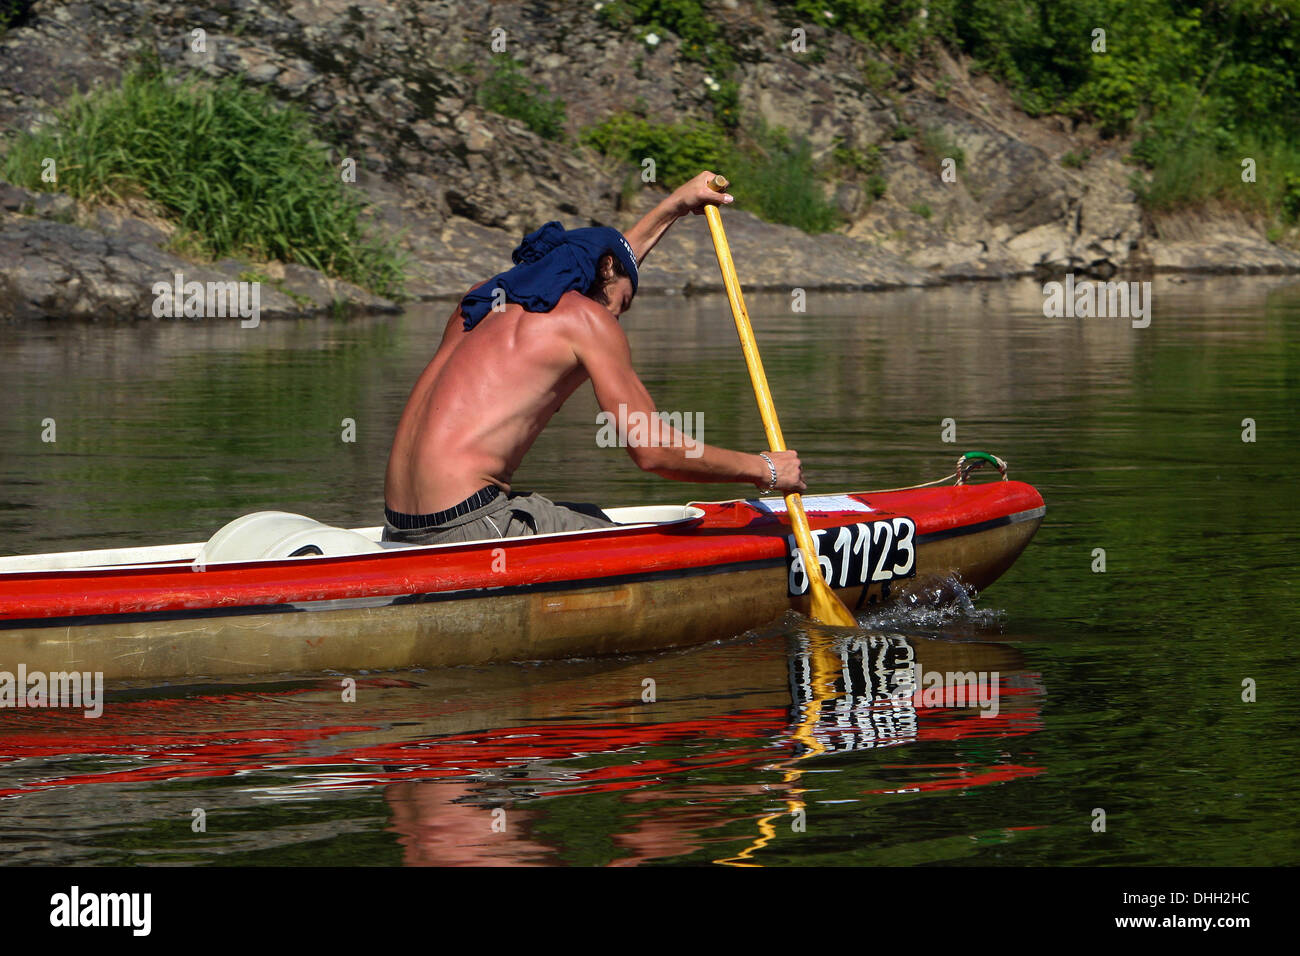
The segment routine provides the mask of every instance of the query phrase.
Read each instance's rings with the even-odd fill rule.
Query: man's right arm
[[[734,200],[730,194],[717,192],[709,185],[715,174],[705,170],[679,187],[659,203],[637,223],[624,234],[635,253],[638,263],[642,262],[676,220],[691,213],[702,214],[706,205],[726,205]]]
[[[589,305],[575,323],[578,332],[573,343],[576,356],[590,377],[601,409],[617,423],[658,420],[654,402],[632,366],[629,343],[620,325],[606,310],[584,298]],[[771,470],[761,456],[704,444],[665,424],[659,424],[646,443],[633,445],[623,433],[618,436],[639,468],[676,480],[703,482],[745,481],[765,490],[770,486]],[[805,491],[800,462],[796,451],[766,452],[777,470],[777,491]]]

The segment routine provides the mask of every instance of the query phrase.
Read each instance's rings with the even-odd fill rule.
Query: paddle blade
[[[847,627],[857,627],[857,621],[854,615],[819,575],[812,583],[812,602],[811,615],[814,619],[826,624]]]
[[[808,576],[811,599],[811,617],[822,623],[836,626],[857,627],[856,618],[829,586],[822,575],[816,547],[802,502],[800,494],[789,494],[785,498],[796,543],[804,555],[803,565]]]

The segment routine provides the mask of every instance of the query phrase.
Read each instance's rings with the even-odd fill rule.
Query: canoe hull
[[[423,548],[419,566],[404,552],[312,563],[316,575],[329,574],[335,589],[279,580],[283,565],[207,569],[202,577],[179,567],[20,575],[34,586],[21,607],[5,605],[7,582],[0,576],[0,669],[25,664],[28,672],[93,671],[111,680],[435,667],[632,653],[725,639],[774,620],[790,609],[808,612],[809,597],[789,594],[790,571],[783,515],[747,514],[748,502],[707,505],[708,517],[694,527],[583,536],[565,541],[513,538],[502,547]],[[970,488],[932,489],[957,494],[957,508],[949,500],[862,495],[873,513],[812,514],[813,528],[837,528],[857,520],[908,513],[916,523],[915,576],[835,589],[851,609],[910,596],[954,579],[981,591],[1003,574],[1029,542],[1043,517],[1042,499],[1028,484],[1002,482]],[[447,560],[459,570],[491,559],[515,570],[500,579],[456,580],[448,570],[420,579],[411,569]],[[54,603],[37,585],[53,593],[79,588],[77,603]],[[239,596],[221,575],[262,588]],[[129,595],[95,604],[86,588]],[[207,592],[181,590],[196,579],[217,579]],[[77,614],[50,613],[43,621],[25,617],[34,606]],[[568,572],[555,569],[557,553],[570,555]],[[429,581],[449,586],[431,590]]]

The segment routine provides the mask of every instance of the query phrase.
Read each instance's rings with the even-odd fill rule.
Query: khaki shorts
[[[439,544],[613,527],[615,523],[609,520],[599,508],[590,504],[558,503],[536,493],[499,494],[493,501],[442,524],[401,530],[386,520],[382,540],[416,545]]]

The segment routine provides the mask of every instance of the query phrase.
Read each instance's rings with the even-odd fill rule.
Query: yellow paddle
[[[741,294],[740,286],[717,206],[709,204],[705,210],[716,254],[764,426],[769,447],[772,451],[782,451],[786,448],[750,321]],[[785,499],[797,545],[802,554],[812,597],[811,616],[822,623],[850,627],[857,626],[855,617],[827,584],[822,575],[816,549],[800,495],[792,492]],[[710,183],[710,187],[722,193],[729,184],[723,176],[715,176]]]

